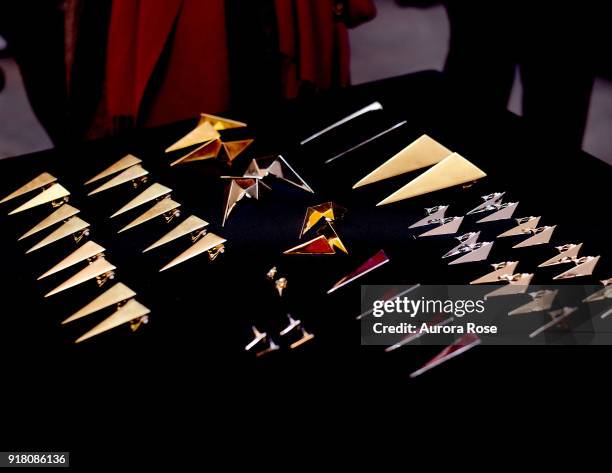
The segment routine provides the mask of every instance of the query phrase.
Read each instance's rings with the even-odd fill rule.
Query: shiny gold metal
[[[209,121],[203,121],[201,119],[197,126],[191,131],[166,149],[164,153],[169,153],[175,151],[207,142],[220,138],[220,134],[218,132]]]
[[[518,265],[518,261],[514,261],[512,262],[505,262],[493,264],[491,265],[495,270],[485,275],[470,282],[471,285],[478,284],[483,284],[503,281],[507,280],[504,278],[514,274],[514,271]]]
[[[275,281],[275,287],[280,297],[281,296],[282,297],[284,289],[286,289],[288,284],[288,282],[286,278],[282,277]]]
[[[272,280],[274,279],[277,273],[277,269],[276,266],[274,266],[268,271],[266,275],[267,279]]]
[[[98,244],[92,241],[88,241],[57,264],[37,278],[39,280],[58,272],[83,261],[89,261],[98,257],[104,256],[105,248]]]
[[[61,185],[57,183],[54,183],[39,194],[12,211],[8,215],[12,215],[41,205],[50,203],[52,206],[57,207],[67,201],[70,194],[70,192]]]
[[[113,279],[115,266],[109,262],[104,258],[98,258],[86,267],[45,295],[47,297],[58,293],[92,279],[95,279],[100,287],[109,279]]]
[[[329,221],[319,232],[320,236],[302,244],[296,246],[288,250],[284,251],[284,254],[335,254],[335,250],[336,248],[347,254],[349,253]]]
[[[153,200],[155,200],[172,192],[172,189],[158,183],[153,183],[146,189],[137,196],[131,200],[111,216],[111,219],[121,214]]]
[[[143,253],[168,243],[183,236],[191,234],[192,236],[192,243],[196,241],[205,234],[206,230],[203,229],[208,226],[208,222],[196,216],[191,215],[173,229],[144,250]]]
[[[148,221],[163,215],[167,223],[168,223],[180,215],[180,211],[177,209],[182,205],[169,198],[166,198],[159,201],[152,207],[117,232],[121,233],[127,230],[135,227]]]
[[[126,183],[131,182],[135,185],[139,182],[145,182],[149,173],[149,172],[139,165],[135,165],[125,170],[94,190],[87,194],[90,196]]]
[[[328,222],[334,221],[343,217],[346,212],[346,208],[340,206],[332,202],[328,202],[307,208],[305,217],[300,232],[300,238],[313,227],[322,219],[324,219]]]
[[[557,256],[553,257],[537,266],[542,267],[572,262],[577,258],[582,246],[582,242],[578,244],[568,244],[556,247],[556,249],[559,253]]]
[[[125,170],[133,166],[141,163],[142,161],[134,155],[128,154],[84,183],[87,185],[117,173]]]
[[[293,185],[310,193],[315,193],[304,180],[289,164],[282,155],[273,155],[254,159],[252,160],[243,176],[246,177],[265,177],[271,174],[278,179]]]
[[[45,188],[57,180],[54,176],[46,172],[44,172],[7,196],[0,200],[0,203],[3,203],[25,194],[37,189]]]
[[[207,252],[210,260],[214,260],[218,255],[224,252],[224,244],[227,240],[213,233],[208,233],[186,250],[176,257],[166,265],[160,269],[160,272],[168,269],[203,253]]]
[[[169,166],[173,166],[190,162],[216,158],[219,154],[222,147],[222,142],[219,138],[209,141],[204,143],[200,146],[175,160]]]
[[[214,129],[219,131],[227,129],[246,127],[247,125],[246,123],[210,114],[201,113],[199,123],[210,123]]]
[[[80,210],[68,204],[64,204],[59,207],[48,216],[20,237],[17,239],[19,241],[37,233],[49,227],[66,220],[80,212]]]
[[[484,172],[466,159],[456,153],[453,153],[411,181],[377,204],[377,206],[385,205],[432,192],[443,189],[473,182],[487,176]]]
[[[309,333],[302,327],[301,329],[302,333],[302,337],[298,340],[290,345],[290,349],[294,349],[302,345],[310,340],[314,338],[314,334]]]
[[[254,139],[247,139],[243,140],[240,140],[225,142],[222,143],[226,158],[229,163],[230,163],[250,146],[254,141]]]
[[[106,308],[123,302],[136,296],[135,292],[121,282],[117,283],[66,319],[62,323],[62,325],[89,315]]]
[[[84,221],[77,216],[74,216],[69,218],[66,222],[59,227],[38,243],[25,252],[27,254],[44,247],[61,239],[75,234],[75,240],[80,240],[79,234],[82,235],[87,234],[90,224]]]
[[[452,154],[452,151],[442,145],[427,135],[424,134],[367,175],[354,185],[353,189],[396,176],[433,165]]]
[[[137,320],[144,323],[148,322],[147,314],[151,313],[149,309],[134,299],[130,299],[126,304],[122,306],[113,314],[89,331],[77,339],[74,343],[79,343],[85,340],[122,325]],[[139,323],[130,327],[133,331],[141,325]]]
[[[515,219],[518,225],[498,235],[497,238],[500,238],[513,236],[522,235],[534,229],[538,226],[541,217],[527,217],[519,218]]]

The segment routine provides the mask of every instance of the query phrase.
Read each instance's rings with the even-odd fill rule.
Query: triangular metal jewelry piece
[[[201,230],[208,225],[208,222],[196,216],[191,215],[173,229],[144,250],[143,253],[168,243],[183,236],[188,235]]]
[[[275,343],[272,338],[268,338],[268,347],[256,353],[256,357],[260,357],[265,355],[279,350],[280,346]]]
[[[477,243],[480,235],[480,231],[478,232],[472,232],[462,235],[458,237],[455,237],[460,243],[456,246],[443,255],[442,258],[446,258],[455,256],[462,253],[464,248],[468,247],[473,244]]]
[[[493,242],[485,242],[481,243],[476,243],[468,247],[469,251],[467,251],[464,255],[453,261],[449,262],[449,265],[452,265],[485,260],[487,259],[493,245]]]
[[[516,308],[509,312],[508,315],[517,315],[543,311],[550,309],[558,293],[558,290],[541,290],[539,291],[528,294],[533,300]]]
[[[508,219],[511,218],[518,205],[518,202],[510,202],[512,203],[500,204],[497,210],[491,214],[477,221],[476,223],[482,223]]]
[[[171,216],[167,219],[168,223],[173,217],[178,217],[180,214],[177,209],[182,205],[169,198],[166,198],[159,201],[152,207],[139,216],[117,232],[121,233],[162,215],[171,213]]]
[[[214,140],[219,139],[220,135],[218,132],[209,121],[203,121],[201,119],[197,126],[191,131],[166,149],[164,153],[168,153],[182,149]]]
[[[532,236],[517,244],[512,247],[515,248],[527,247],[541,244],[545,244],[549,242],[554,231],[556,227],[556,225],[550,226],[539,227],[529,231]]]
[[[588,276],[592,274],[601,256],[588,256],[579,258],[574,261],[577,266],[554,277],[553,280],[568,279],[577,277]]]
[[[34,190],[46,187],[57,180],[57,178],[46,172],[39,175],[7,196],[0,200],[0,203],[3,203],[25,194]]]
[[[310,255],[317,254],[335,254],[335,250],[325,236],[321,235],[313,239],[284,251],[283,254],[289,255],[292,254],[306,254]]]
[[[105,248],[98,244],[92,241],[88,241],[50,269],[37,278],[39,280],[49,276],[76,264],[98,256],[103,256]]]
[[[102,185],[87,194],[90,196],[98,193],[135,180],[140,179],[148,175],[150,173],[139,165],[135,165],[125,170]]]
[[[70,194],[71,193],[60,184],[55,183],[50,186],[39,194],[9,213],[9,216],[44,204],[58,202],[62,200],[65,201]]]
[[[378,252],[361,265],[355,270],[344,277],[334,284],[326,293],[329,294],[348,284],[370,272],[389,262],[388,258],[383,250],[379,250]]]
[[[456,234],[462,222],[464,217],[450,217],[442,220],[440,225],[426,232],[419,235],[419,237],[436,236],[443,235]]]
[[[252,160],[243,176],[246,177],[265,177],[271,174],[277,178],[308,192],[315,193],[301,176],[295,171],[282,155],[272,155],[254,159]]]
[[[225,239],[213,233],[208,233],[203,237],[159,270],[160,272],[168,269],[203,253],[208,252],[209,258],[211,260],[215,259],[220,253],[224,252],[224,247]]]
[[[516,268],[518,264],[518,261],[514,261],[512,262],[504,262],[500,263],[492,264],[494,271],[486,274],[485,275],[470,282],[471,285],[478,284],[482,284],[498,282],[505,280],[503,277],[513,275]]]
[[[111,216],[111,218],[115,217],[123,213],[133,209],[139,206],[161,197],[172,192],[172,189],[158,183],[154,183],[126,204],[120,209]]]
[[[25,252],[27,254],[44,247],[61,239],[75,234],[84,230],[90,227],[90,224],[75,216],[71,217],[63,224],[38,243]]]
[[[377,206],[385,205],[432,192],[443,189],[473,182],[487,176],[484,172],[466,159],[456,153],[453,153],[399,189],[377,204]]]
[[[509,237],[512,236],[523,235],[531,230],[535,229],[538,225],[541,218],[540,216],[536,217],[531,216],[527,217],[519,218],[515,219],[518,225],[498,235],[497,238]]]
[[[222,224],[223,227],[229,215],[237,203],[245,196],[254,198],[257,200],[259,197],[259,183],[261,178],[249,177],[239,177],[221,176],[230,179],[229,185],[227,186]]]
[[[429,225],[440,222],[445,216],[446,210],[450,207],[447,205],[441,205],[425,209],[427,216],[424,218],[416,222],[408,227],[409,229]]]
[[[282,336],[286,335],[296,328],[300,326],[301,322],[298,318],[298,320],[293,319],[290,314],[287,314],[288,320],[288,324],[283,330],[279,332],[279,335]]]
[[[583,302],[590,303],[607,299],[612,299],[612,279],[604,280],[601,281],[604,286],[603,288],[593,293],[584,299],[583,298]]]
[[[322,218],[329,222],[341,219],[346,212],[346,208],[340,206],[332,202],[327,202],[325,203],[313,206],[307,208],[304,220],[300,232],[300,238],[318,223]]]
[[[266,339],[267,335],[267,333],[265,332],[261,332],[254,326],[251,327],[253,334],[254,338],[244,347],[245,351],[248,351],[261,342]]]
[[[54,211],[47,217],[37,224],[24,234],[17,239],[19,241],[35,234],[51,226],[64,221],[80,212],[80,210],[68,204],[63,204]]]
[[[113,270],[117,268],[104,258],[98,258],[90,264],[48,293],[44,297],[48,297],[92,279],[104,277],[105,280],[113,277],[114,273]]]
[[[302,337],[298,340],[294,342],[290,345],[290,349],[294,349],[313,339],[314,338],[314,334],[308,332],[302,327],[301,329],[302,333]]]
[[[120,282],[114,285],[82,308],[63,321],[62,320],[62,325],[89,315],[106,308],[130,299],[136,295],[136,293],[124,284]]]
[[[559,253],[559,254],[538,265],[538,267],[543,267],[555,265],[572,262],[577,258],[582,246],[582,242],[578,244],[568,244],[556,247],[556,249]]]
[[[206,123],[210,123],[214,129],[219,131],[227,129],[231,129],[236,128],[245,127],[248,125],[243,122],[222,117],[210,114],[201,113],[200,116],[199,124]]]
[[[135,156],[128,154],[98,174],[87,181],[84,185],[87,185],[117,173],[123,171],[128,168],[141,163],[141,160]]]
[[[501,203],[502,199],[506,192],[499,192],[497,193],[492,193],[481,197],[484,202],[468,212],[467,215],[483,212],[490,210],[494,210],[495,206]]]
[[[126,304],[122,306],[113,314],[89,331],[77,339],[74,343],[79,343],[85,340],[122,325],[144,317],[150,313],[149,309],[134,299],[130,299]]]
[[[575,307],[564,307],[554,311],[549,312],[550,317],[551,315],[552,320],[537,329],[528,336],[531,338],[533,338],[548,329],[559,324],[568,317],[575,312],[579,308]]]
[[[526,292],[533,278],[533,273],[516,273],[518,274],[506,275],[501,275],[501,281],[508,281],[507,285],[500,287],[485,295],[485,300],[491,297],[519,294]]]
[[[320,229],[319,229],[317,233],[324,236],[327,240],[332,248],[336,248],[348,255],[348,251],[344,244],[341,240],[331,223],[328,221],[326,225]]]
[[[433,165],[450,155],[452,151],[442,145],[427,135],[422,135],[384,163],[364,177],[353,186],[353,189],[396,176]]]
[[[475,334],[466,334],[445,348],[437,355],[425,364],[424,366],[410,374],[410,378],[414,378],[447,361],[465,352],[481,343],[481,339]]]
[[[222,143],[220,139],[213,139],[215,140],[207,141],[200,146],[172,162],[170,166],[196,161],[198,161],[215,158],[217,157],[222,147]]]
[[[250,146],[254,141],[254,139],[248,139],[244,140],[239,140],[226,142],[222,142],[225,153],[227,160],[230,163]]]

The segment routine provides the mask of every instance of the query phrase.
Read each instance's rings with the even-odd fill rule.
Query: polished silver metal
[[[475,243],[466,247],[459,252],[464,255],[448,263],[452,265],[479,261],[486,260],[493,246],[493,242],[483,242],[481,243]]]
[[[468,212],[467,215],[483,212],[490,210],[495,210],[491,207],[499,204],[502,200],[506,192],[497,192],[482,196],[484,202]]]
[[[436,236],[453,234],[457,233],[458,230],[462,222],[464,217],[449,217],[441,220],[440,225],[426,232],[419,235],[419,237]]]
[[[461,243],[456,246],[443,255],[442,258],[446,258],[462,254],[464,248],[468,248],[471,244],[472,245],[478,241],[480,235],[480,231],[478,232],[470,232],[455,238]]]
[[[427,216],[408,227],[409,229],[433,224],[436,223],[440,223],[444,219],[446,210],[450,207],[447,205],[441,205],[425,209]]]
[[[554,231],[556,227],[556,225],[552,226],[545,226],[536,228],[525,233],[531,235],[530,237],[517,244],[512,247],[514,248],[519,248],[532,246],[536,245],[545,244],[549,242]]]
[[[485,217],[477,221],[476,223],[484,223],[502,220],[510,219],[514,213],[518,205],[518,202],[511,202],[493,206],[492,210],[496,210],[496,211]]]

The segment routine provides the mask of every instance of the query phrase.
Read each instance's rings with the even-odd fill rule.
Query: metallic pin
[[[208,120],[203,120],[201,119],[197,126],[191,131],[177,141],[172,145],[165,149],[165,153],[169,153],[175,151],[207,142],[219,139],[220,138],[220,134]]]
[[[173,190],[158,183],[154,183],[137,196],[131,200],[111,216],[111,219],[123,213],[133,209],[139,206],[167,195]]]
[[[231,179],[226,190],[225,203],[222,224],[224,226],[229,215],[239,201],[244,197],[259,199],[259,184],[268,188],[261,180],[261,177],[243,177],[221,176],[222,178]]]
[[[467,215],[483,212],[490,210],[495,210],[497,205],[500,204],[506,192],[497,192],[482,196],[484,202],[468,212]]]
[[[224,252],[224,244],[227,240],[213,233],[209,233],[200,239],[186,250],[176,257],[166,265],[160,269],[160,272],[168,269],[203,253],[208,252],[209,260],[213,260],[220,254]]]
[[[58,179],[46,172],[39,175],[7,196],[0,200],[0,203],[3,203],[25,194],[37,189],[44,189],[57,180]]]
[[[369,105],[360,109],[355,112],[336,122],[314,134],[306,138],[300,142],[300,145],[303,145],[315,139],[340,126],[360,116],[373,111],[378,111],[383,109],[383,106],[378,102],[374,102]]]
[[[60,206],[47,217],[37,224],[24,234],[17,239],[19,241],[35,234],[51,226],[64,221],[80,212],[80,210],[75,208],[68,204],[65,204]]]
[[[508,315],[517,315],[543,311],[550,309],[558,293],[558,290],[542,290],[534,292],[528,294],[533,300],[516,308],[509,312]]]
[[[9,213],[11,215],[42,205],[49,203],[56,207],[57,207],[67,201],[70,194],[70,192],[61,185],[57,183],[54,183],[39,194],[23,204]]]
[[[222,143],[225,154],[226,160],[230,163],[232,162],[254,142],[254,139],[247,139],[243,140],[240,140],[224,142]]]
[[[336,248],[348,255],[348,251],[331,224],[331,222],[327,221],[325,226],[319,230],[319,236],[302,244],[298,245],[283,252],[283,254],[304,254],[302,255],[311,254],[335,254]]]
[[[85,340],[117,327],[130,322],[130,328],[134,331],[143,323],[147,323],[150,310],[146,307],[134,299],[130,299],[126,304],[122,306],[113,314],[89,331],[77,339],[74,343],[79,343]]]
[[[461,254],[471,245],[477,243],[481,232],[471,232],[457,237],[455,237],[460,243],[456,246],[443,255],[442,258],[446,258],[455,256]]]
[[[313,227],[322,219],[328,222],[331,222],[342,218],[346,212],[346,208],[340,206],[332,202],[327,202],[325,203],[313,206],[307,208],[304,220],[300,232],[300,238]]]
[[[531,339],[548,329],[561,323],[566,319],[578,309],[577,307],[563,307],[563,308],[547,313],[551,316],[552,320],[546,324],[537,329],[529,335]]]
[[[102,192],[126,183],[131,182],[135,185],[140,182],[145,182],[149,173],[149,172],[139,165],[135,165],[125,170],[108,181],[87,194],[90,196]]]
[[[511,218],[518,205],[518,202],[509,202],[511,203],[499,204],[492,207],[497,210],[496,211],[485,217],[477,221],[476,223],[483,223],[496,221],[503,220]]]
[[[190,151],[185,155],[180,157],[171,163],[170,166],[191,162],[217,158],[222,148],[222,141],[219,139],[215,139],[203,143],[195,149]]]
[[[410,378],[414,378],[447,361],[465,352],[481,343],[481,339],[477,336],[473,334],[466,334],[445,348],[437,355],[425,364],[424,366],[410,374]]]
[[[101,286],[108,280],[114,278],[114,270],[116,267],[104,258],[98,258],[86,267],[74,275],[54,289],[45,295],[45,298],[68,289],[95,278],[99,286]]]
[[[419,235],[419,237],[436,236],[444,235],[448,235],[457,233],[460,226],[462,222],[464,217],[447,217],[440,221],[441,225]]]
[[[528,217],[519,218],[515,219],[518,225],[498,235],[497,238],[509,237],[512,236],[523,235],[536,228],[540,221],[541,217],[535,217],[532,216]]]
[[[61,239],[75,234],[75,241],[79,242],[81,238],[88,235],[90,224],[84,221],[77,216],[71,217],[63,224],[35,245],[25,252],[27,254],[44,247]]]
[[[291,344],[289,348],[294,349],[313,339],[315,334],[309,333],[302,327],[300,327],[302,333],[302,337],[298,340]]]
[[[572,262],[576,259],[579,253],[582,246],[582,242],[578,244],[568,244],[556,247],[556,250],[560,253],[556,256],[551,258],[543,263],[537,266],[539,267],[543,267],[561,264],[565,263]]]
[[[56,273],[83,261],[87,261],[104,255],[105,248],[98,244],[92,241],[88,241],[50,269],[37,278],[39,280]]]
[[[592,274],[601,256],[587,256],[583,257],[574,259],[575,267],[560,274],[554,277],[553,280],[568,279],[577,277],[588,276]]]
[[[301,176],[295,171],[282,155],[273,155],[260,158],[253,159],[244,174],[244,177],[264,177],[272,175],[281,180],[308,192],[315,193]]]
[[[269,343],[267,348],[256,353],[256,357],[260,357],[269,353],[279,350],[280,347],[272,340],[274,339],[269,338]]]
[[[513,275],[516,268],[518,264],[518,261],[513,261],[509,262],[505,262],[497,263],[491,265],[495,270],[485,275],[470,282],[471,285],[478,284],[482,284],[498,282],[506,280],[507,281],[506,277]]]
[[[329,294],[352,282],[370,272],[389,262],[388,258],[383,250],[379,250],[378,252],[361,265],[355,270],[342,278],[333,285],[326,293]]]
[[[275,287],[280,297],[281,296],[282,298],[283,292],[287,287],[288,283],[288,282],[286,278],[282,277],[275,281]]]
[[[504,275],[500,276],[500,280],[509,283],[485,295],[484,299],[501,296],[520,294],[526,292],[530,284],[533,277],[533,273],[516,273],[518,274]]]
[[[168,224],[171,221],[176,217],[180,216],[180,212],[178,209],[181,205],[180,203],[176,202],[169,198],[166,198],[159,201],[146,211],[127,225],[117,232],[120,233],[133,228],[157,217],[163,216]]]
[[[275,266],[271,268],[266,274],[267,279],[272,280],[274,279],[278,271],[276,267],[277,266]]]
[[[89,315],[111,306],[119,304],[136,296],[135,292],[121,282],[117,283],[66,319],[61,324],[65,324]]]
[[[385,352],[390,352],[402,347],[419,338],[428,332],[419,328],[419,330],[414,333],[407,336],[403,338],[398,342],[392,345],[385,348]],[[438,322],[432,322],[427,324],[428,328],[447,325],[454,320],[454,317],[449,317],[449,318],[442,320]]]
[[[206,122],[211,124],[215,130],[219,131],[223,130],[244,127],[248,125],[243,122],[214,115],[210,114],[201,113],[199,124],[206,123]]]
[[[448,263],[450,265],[460,264],[465,263],[486,260],[493,246],[493,242],[484,242],[480,243],[475,243],[471,245],[468,245],[459,251],[464,255]]]
[[[603,288],[595,292],[584,299],[583,302],[590,303],[603,300],[612,298],[612,278],[610,279],[600,281],[604,286]]]
[[[143,253],[168,243],[174,240],[190,234],[194,243],[202,236],[206,233],[205,227],[208,226],[208,222],[196,216],[191,215],[173,229],[144,250]]]
[[[254,337],[252,341],[248,343],[245,347],[245,351],[248,351],[261,342],[266,339],[267,335],[267,333],[258,331],[258,329],[254,326],[252,326],[252,329]]]
[[[282,336],[286,335],[296,328],[300,326],[301,322],[298,318],[298,320],[293,319],[290,314],[287,314],[288,320],[288,325],[278,334]]]
[[[410,229],[433,224],[437,223],[441,223],[445,216],[446,210],[450,207],[447,205],[441,205],[425,209],[427,217],[419,220],[413,224],[408,227]]]
[[[531,230],[525,233],[533,235],[512,247],[515,248],[527,247],[536,245],[545,244],[549,242],[554,231],[556,227],[556,225],[552,226],[545,226],[536,228]]]
[[[127,169],[142,162],[138,157],[128,154],[92,178],[85,182],[85,185],[87,185]]]

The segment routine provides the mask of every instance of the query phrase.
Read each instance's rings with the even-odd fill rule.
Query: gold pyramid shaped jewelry
[[[220,139],[215,139],[204,143],[200,146],[181,157],[172,162],[169,166],[174,166],[180,164],[197,161],[215,158],[217,157],[222,147],[222,143]]]
[[[122,306],[113,314],[89,331],[77,339],[74,343],[79,343],[85,340],[117,327],[126,323],[138,320],[145,323],[147,322],[146,316],[150,313],[149,309],[134,299],[130,299],[126,304]],[[133,331],[140,326],[140,322],[131,326]]]
[[[246,127],[247,125],[246,123],[210,114],[201,113],[199,123],[210,123],[214,129],[219,131],[222,130],[235,128]]]
[[[225,239],[213,233],[209,233],[200,239],[186,250],[180,254],[159,270],[160,272],[168,269],[205,252],[207,252],[210,260],[214,260],[218,255],[224,252],[224,247]]]
[[[442,145],[427,135],[423,135],[364,177],[353,186],[353,189],[396,176],[433,165],[450,155],[452,151]]]
[[[64,204],[59,207],[47,217],[33,227],[20,237],[17,240],[19,241],[37,233],[51,226],[64,221],[80,212],[80,210],[68,204]]]
[[[228,162],[230,163],[250,146],[254,141],[254,139],[247,139],[243,140],[240,140],[224,142],[222,143],[225,153]]]
[[[131,181],[146,181],[146,176],[150,173],[139,165],[135,165],[125,170],[102,185],[87,194],[90,196]]]
[[[125,170],[133,166],[141,163],[142,161],[134,155],[128,154],[104,170],[85,182],[85,185],[87,185],[117,173]]]
[[[98,244],[92,241],[88,241],[50,269],[37,278],[39,280],[63,270],[80,262],[89,260],[97,257],[104,256],[105,248]]]
[[[51,291],[44,296],[48,297],[68,289],[95,278],[99,286],[101,286],[108,280],[114,277],[114,270],[116,267],[104,258],[98,258],[74,275]]]
[[[143,253],[168,243],[183,236],[191,234],[192,236],[192,242],[196,241],[207,231],[203,229],[209,224],[205,220],[193,215],[191,215],[173,229],[144,250]]]
[[[87,235],[90,224],[76,216],[72,216],[63,224],[38,243],[25,252],[27,254],[44,247],[61,239],[75,234],[75,239],[78,243],[82,237]]]
[[[132,298],[137,295],[135,292],[121,282],[114,285],[82,308],[63,321],[62,320],[62,325],[94,313],[98,311]]]
[[[25,194],[34,190],[46,187],[58,180],[53,176],[46,172],[42,173],[7,196],[0,200],[0,203],[3,203]]]
[[[469,161],[455,152],[435,165],[377,204],[378,207],[384,205],[458,185],[470,183],[487,176],[484,172]]]
[[[161,197],[173,191],[169,188],[158,183],[154,183],[146,189],[137,196],[131,200],[111,216],[111,219],[123,213],[133,209],[139,206]]]
[[[182,149],[214,140],[220,138],[218,131],[214,129],[213,125],[208,121],[202,121],[201,119],[197,126],[191,131],[166,149],[164,153],[168,153]]]
[[[36,196],[9,213],[11,215],[42,205],[49,203],[56,207],[65,202],[70,194],[70,192],[61,185],[56,182]]]
[[[180,216],[180,212],[178,209],[181,205],[180,203],[176,202],[169,198],[166,198],[159,201],[152,207],[117,232],[120,233],[144,223],[157,217],[163,215],[168,223],[174,218]]]

